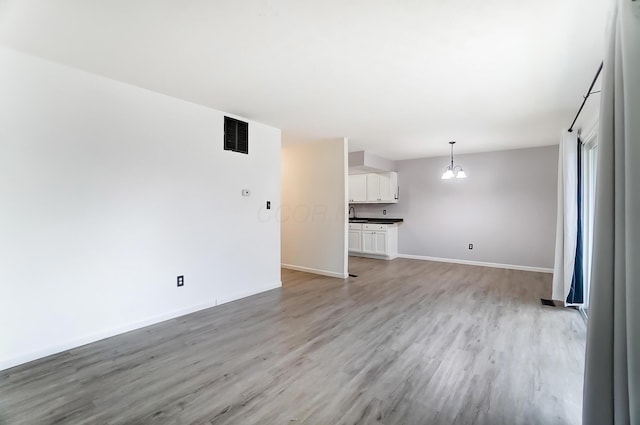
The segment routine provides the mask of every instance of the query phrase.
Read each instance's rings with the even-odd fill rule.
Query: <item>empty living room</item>
[[[352,1],[0,0],[0,425],[121,424],[640,425],[640,41],[640,0],[545,0],[538,2],[439,0]]]

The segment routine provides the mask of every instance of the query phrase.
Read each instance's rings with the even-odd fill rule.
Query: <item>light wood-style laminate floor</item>
[[[547,274],[401,259],[386,261],[350,257],[350,271],[359,277],[342,280],[283,270],[283,288],[264,293],[108,339],[24,365],[0,373],[0,424],[417,424],[580,424],[585,323],[577,311],[541,306],[539,299],[550,294],[551,275]]]

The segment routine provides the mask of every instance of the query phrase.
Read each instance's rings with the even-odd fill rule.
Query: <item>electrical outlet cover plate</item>
[[[184,275],[183,277],[182,275],[177,277],[177,286],[180,287],[184,286]]]
[[[471,242],[468,246],[469,251],[470,250],[473,250],[473,245]]]

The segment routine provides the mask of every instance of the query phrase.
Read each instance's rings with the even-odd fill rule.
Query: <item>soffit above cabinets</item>
[[[377,168],[373,167],[361,166],[350,166],[349,169],[349,175],[360,174],[377,173],[387,171]]]
[[[349,152],[349,174],[358,174],[375,173],[395,171],[396,167],[395,161],[389,160],[364,151]]]

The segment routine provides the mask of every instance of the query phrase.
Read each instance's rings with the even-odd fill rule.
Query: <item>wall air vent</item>
[[[224,119],[224,150],[228,150],[241,153],[248,154],[248,123],[225,116]]]

